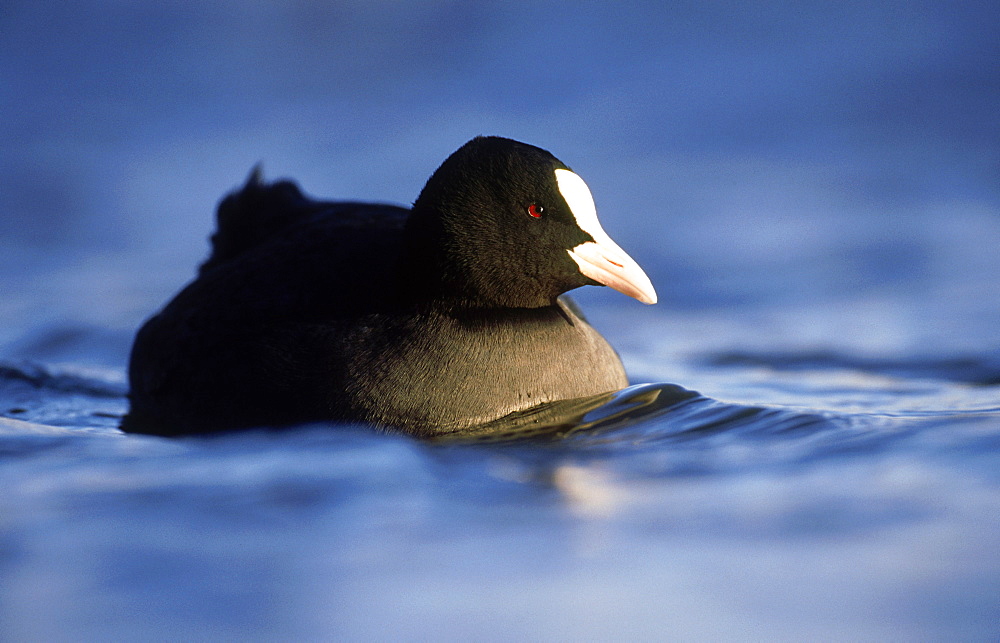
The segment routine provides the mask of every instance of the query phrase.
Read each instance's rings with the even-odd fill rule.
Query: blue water
[[[0,12],[0,566],[0,640],[218,639],[737,640],[992,640],[1000,635],[1000,57],[1000,11],[994,4],[910,2],[809,7],[673,2],[671,7],[532,3],[340,3],[277,8],[136,3],[6,3]],[[634,386],[564,426],[520,439],[422,442],[351,427],[317,426],[175,440],[121,434],[115,427],[126,407],[124,373],[132,332],[188,279],[206,254],[214,203],[261,159],[269,176],[293,176],[314,196],[409,203],[444,156],[480,132],[510,136],[550,149],[589,181],[606,229],[648,271],[662,299],[649,308],[602,288],[573,293],[592,321],[620,351]]]

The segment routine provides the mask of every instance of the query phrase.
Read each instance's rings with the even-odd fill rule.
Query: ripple
[[[0,416],[46,425],[80,428],[107,428],[116,427],[127,405],[125,397],[127,390],[119,371],[78,367],[53,367],[31,362],[0,362]]]
[[[986,351],[981,354],[943,357],[917,355],[897,358],[861,356],[822,350],[802,352],[754,352],[732,351],[705,356],[702,361],[710,366],[762,367],[779,371],[830,370],[848,370],[915,379],[927,378],[987,386],[1000,385],[1000,351]]]
[[[617,392],[555,402],[512,414],[498,420],[459,432],[433,438],[436,442],[500,442],[516,440],[550,441],[570,439],[584,441],[629,429],[643,433],[653,420],[658,420],[653,437],[671,437],[685,439],[737,429],[779,434],[828,426],[829,419],[820,414],[795,412],[774,408],[722,403],[677,385],[665,383],[652,383],[632,386]]]

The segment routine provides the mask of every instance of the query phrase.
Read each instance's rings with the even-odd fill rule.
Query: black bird
[[[128,432],[174,435],[321,421],[357,422],[418,435],[437,435],[469,428],[548,402],[601,394],[628,386],[619,356],[561,294],[584,285],[608,285],[645,303],[656,303],[656,293],[644,272],[601,228],[590,191],[582,179],[546,150],[500,137],[477,137],[452,154],[430,178],[411,209],[379,204],[315,201],[304,196],[293,182],[263,183],[257,168],[242,189],[226,197],[219,206],[212,253],[196,278],[137,332],[129,363],[130,410],[121,427]]]

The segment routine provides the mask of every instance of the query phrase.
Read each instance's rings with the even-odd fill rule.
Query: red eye
[[[531,217],[536,218],[541,218],[544,212],[544,207],[540,205],[534,204],[528,205],[528,213]]]

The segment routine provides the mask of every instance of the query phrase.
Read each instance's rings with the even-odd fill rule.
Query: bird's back
[[[140,329],[133,346],[129,369],[131,410],[122,427],[134,432],[179,433],[215,430],[221,425],[261,424],[321,419],[329,415],[315,391],[328,384],[331,374],[322,372],[320,351],[334,351],[336,342],[328,337],[338,322],[391,306],[396,279],[396,262],[408,209],[390,205],[316,201],[303,196],[295,185],[286,181],[264,186],[255,172],[243,189],[227,197],[220,205],[211,256],[200,268],[198,276]]]

